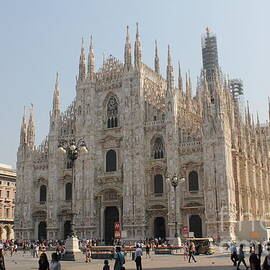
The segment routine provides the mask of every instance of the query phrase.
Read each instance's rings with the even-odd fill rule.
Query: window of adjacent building
[[[10,184],[10,182],[7,182],[8,187]]]
[[[107,128],[111,128],[118,127],[118,104],[116,98],[113,96],[111,96],[107,104]]]
[[[158,194],[162,194],[163,192],[163,179],[162,175],[158,174],[159,175],[155,175],[154,180],[154,193]]]
[[[6,191],[8,192],[6,194],[8,199],[10,196],[10,191]]]
[[[46,185],[41,185],[40,188],[40,202],[46,202],[47,196],[47,189]]]
[[[156,159],[160,159],[164,158],[164,151],[165,153],[164,145],[163,141],[161,137],[159,137],[155,139],[153,149],[153,158]]]
[[[8,208],[6,208],[6,218],[9,218],[10,209]]]
[[[0,190],[0,197],[2,197],[2,190]]]
[[[198,191],[199,189],[198,173],[195,171],[191,171],[189,174],[188,178],[189,180],[189,191]]]
[[[72,199],[72,183],[67,183],[65,187],[65,198],[67,201],[71,201]]]
[[[113,150],[109,150],[106,154],[106,172],[116,171],[116,158],[117,160],[116,152]]]

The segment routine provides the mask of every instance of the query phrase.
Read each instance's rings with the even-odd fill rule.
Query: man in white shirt
[[[134,259],[136,263],[136,269],[138,270],[142,270],[142,265],[141,261],[142,257],[142,250],[138,244],[137,244],[135,252],[135,257]]]

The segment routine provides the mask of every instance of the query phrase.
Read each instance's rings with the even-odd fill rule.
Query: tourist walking
[[[184,255],[184,260],[187,261],[188,260],[189,248],[188,242],[185,242],[184,245],[183,249]]]
[[[232,243],[231,246],[231,259],[233,263],[234,266],[238,265],[237,264],[237,258],[238,260],[237,252],[237,248],[235,243]]]
[[[39,268],[37,269],[42,270],[49,270],[50,268],[49,269],[49,264],[46,253],[41,253],[40,258],[38,262],[39,264]]]
[[[270,250],[268,251],[269,253],[265,258],[262,268],[264,270],[270,270]]]
[[[125,264],[125,260],[124,255],[121,251],[121,247],[117,246],[119,247],[116,247],[116,252],[114,256],[115,263],[114,266],[114,270],[122,270],[123,265]]]
[[[257,255],[256,253],[255,255],[255,251],[251,251],[253,252],[251,253],[249,258],[250,266],[251,270],[261,270],[260,263],[260,261]]]
[[[150,246],[148,242],[145,249],[146,251],[146,259],[147,257],[151,258],[150,253]]]
[[[0,249],[0,270],[5,270],[6,269],[5,267],[4,258],[3,251],[4,250]]]
[[[263,252],[262,244],[260,243],[258,243],[257,248],[257,252],[258,258],[261,264],[261,260],[262,250]]]
[[[142,250],[138,244],[136,247],[135,254],[135,258],[134,258],[136,265],[136,269],[138,270],[142,270]]]
[[[191,258],[192,258],[194,262],[198,262],[195,260],[194,254],[195,252],[195,246],[194,242],[190,242],[189,247],[189,257],[188,262],[190,263]]]
[[[110,270],[110,268],[108,260],[104,260],[104,263],[103,270]]]
[[[58,254],[54,252],[51,256],[52,258],[50,265],[50,270],[61,270],[61,265],[59,261],[58,262],[59,258]]]
[[[245,260],[245,256],[243,248],[244,248],[243,244],[241,244],[239,250],[238,260],[239,259],[237,266],[237,270],[241,269],[239,267],[241,263],[242,262],[246,268],[247,269],[248,269],[248,265],[247,267]]]
[[[85,256],[85,261],[86,263],[91,262],[91,250],[89,246],[86,247]]]

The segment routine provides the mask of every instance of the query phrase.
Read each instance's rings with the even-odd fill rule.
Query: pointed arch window
[[[72,199],[72,183],[67,183],[65,186],[65,200],[67,201],[71,201]]]
[[[113,150],[109,150],[106,154],[106,172],[109,172],[116,171],[117,160],[117,156],[115,151]]]
[[[154,159],[160,159],[164,158],[164,156],[165,150],[163,140],[161,137],[159,137],[155,139],[153,147],[153,154],[152,154]]]
[[[40,188],[40,202],[42,203],[46,202],[47,196],[47,189],[46,185],[41,185]]]
[[[107,104],[107,128],[111,128],[118,127],[118,122],[119,124],[118,118],[119,120],[118,111],[118,104],[116,98],[113,96],[111,96]]]
[[[191,171],[189,174],[188,178],[189,180],[189,191],[198,191],[199,189],[198,173],[195,171]]]
[[[163,179],[162,175],[158,174],[156,176],[155,174],[154,181],[154,193],[157,194],[162,194],[163,192]]]

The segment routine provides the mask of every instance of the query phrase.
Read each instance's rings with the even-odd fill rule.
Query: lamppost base
[[[80,255],[81,251],[79,248],[79,241],[77,237],[76,236],[72,236],[72,237],[67,238],[65,245],[66,249],[66,251],[62,259],[64,261],[74,261],[78,260],[78,255]]]

